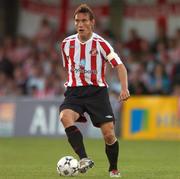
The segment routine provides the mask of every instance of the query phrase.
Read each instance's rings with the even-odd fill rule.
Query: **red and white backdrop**
[[[80,3],[85,2],[91,6],[95,12],[96,16],[100,19],[100,22],[102,26],[108,27],[109,13],[109,0],[102,0],[94,1],[88,0],[84,1],[80,0],[73,1],[73,0],[21,0],[21,10],[19,26],[19,32],[28,36],[33,36],[38,29],[40,21],[44,16],[48,17],[51,22],[58,28],[59,32],[73,31],[73,23],[72,14],[74,10]],[[126,4],[124,8],[124,13],[123,34],[124,38],[127,38],[129,29],[133,28],[137,29],[140,34],[145,37],[151,39],[155,35],[157,26],[161,26],[167,31],[169,35],[172,35],[178,27],[180,27],[180,0],[125,0]]]

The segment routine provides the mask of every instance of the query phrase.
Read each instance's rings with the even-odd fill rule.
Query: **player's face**
[[[94,19],[92,20],[91,21],[88,13],[79,13],[75,15],[75,27],[78,33],[80,40],[86,41],[87,40],[91,37],[93,29],[94,23]]]

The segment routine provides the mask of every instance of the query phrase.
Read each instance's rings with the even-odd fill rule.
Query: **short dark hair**
[[[90,20],[96,19],[95,18],[94,14],[92,10],[87,4],[84,3],[82,4],[75,10],[73,18],[74,17],[75,19],[76,14],[81,13],[85,13],[89,14]]]

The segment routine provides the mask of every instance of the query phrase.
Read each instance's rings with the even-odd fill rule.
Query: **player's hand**
[[[122,89],[119,96],[118,100],[121,102],[122,101],[126,101],[130,96],[129,90],[128,89],[124,90]]]

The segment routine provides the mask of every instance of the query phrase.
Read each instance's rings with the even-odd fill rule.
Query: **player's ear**
[[[95,19],[92,19],[91,24],[92,22],[92,29],[94,29],[95,23]]]
[[[95,24],[95,19],[92,19],[92,23],[94,27]]]

